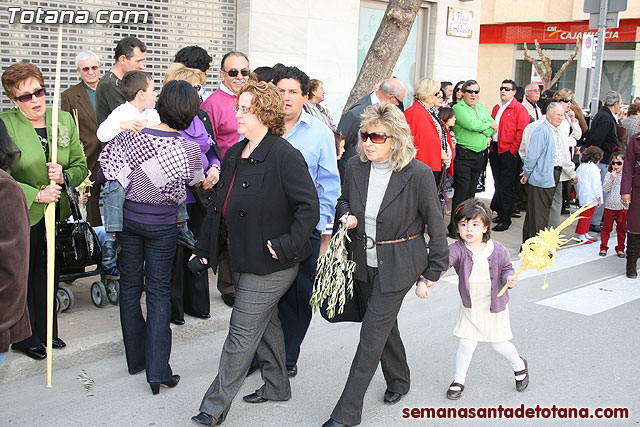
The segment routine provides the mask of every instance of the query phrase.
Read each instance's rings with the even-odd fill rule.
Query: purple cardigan
[[[509,301],[508,290],[500,297],[497,296],[509,277],[515,273],[514,269],[511,262],[508,250],[502,245],[494,240],[494,251],[488,256],[491,284],[491,296],[490,313],[497,313],[503,311]],[[458,240],[449,246],[449,268],[454,267],[459,279],[458,288],[464,307],[471,308],[470,290],[469,279],[473,267],[472,252],[465,245],[464,241]]]

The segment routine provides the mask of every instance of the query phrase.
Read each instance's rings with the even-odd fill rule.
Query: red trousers
[[[576,234],[584,234],[588,233],[589,229],[590,222],[595,210],[595,207],[593,207],[581,213],[580,218],[576,227]]]
[[[618,243],[615,248],[615,252],[624,252],[625,248],[625,242],[627,230],[627,218],[628,210],[624,209],[622,210],[611,210],[605,208],[603,216],[603,225],[601,231],[601,241],[600,250],[606,251],[608,248],[607,244],[613,227],[614,220],[615,220]]]

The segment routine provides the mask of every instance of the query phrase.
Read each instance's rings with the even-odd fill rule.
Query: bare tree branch
[[[553,86],[559,79],[568,66],[571,64],[577,55],[579,50],[580,42],[579,40],[576,40],[576,45],[572,54],[569,58],[562,66],[555,75],[551,81],[549,87]]]
[[[580,46],[580,41],[576,39],[576,45],[572,54],[566,62],[562,66],[554,76],[550,58],[545,55],[545,51],[541,47],[537,39],[535,41],[536,52],[539,54],[539,61],[529,55],[527,43],[524,43],[524,59],[533,64],[536,71],[542,80],[543,84],[543,90],[546,90],[552,87],[559,79],[566,69],[576,57]],[[543,71],[539,63],[540,60],[544,66],[545,70]]]

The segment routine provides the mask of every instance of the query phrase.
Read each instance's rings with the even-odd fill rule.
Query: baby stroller
[[[114,268],[108,269],[103,267],[101,263],[102,258],[101,245],[97,234],[90,224],[82,218],[77,196],[65,173],[64,177],[66,190],[69,200],[72,215],[70,220],[58,223],[56,227],[56,263],[60,272],[59,285],[56,295],[56,310],[60,313],[72,308],[74,301],[73,291],[61,283],[70,283],[81,278],[99,276],[100,280],[94,281],[91,286],[91,300],[96,307],[104,307],[108,301],[115,305],[119,300],[119,274],[113,274],[118,270]],[[87,272],[85,268],[93,265],[97,267]]]

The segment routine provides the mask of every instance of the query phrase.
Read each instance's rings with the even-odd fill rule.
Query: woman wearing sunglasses
[[[88,175],[87,162],[82,150],[75,124],[71,114],[60,110],[58,115],[57,163],[51,162],[52,124],[52,109],[46,107],[46,92],[42,74],[36,66],[27,62],[20,62],[9,66],[2,75],[2,84],[6,94],[17,107],[0,113],[0,118],[4,121],[8,132],[21,154],[11,169],[11,175],[21,186],[25,194],[30,216],[30,241],[27,303],[29,311],[32,333],[30,337],[18,343],[13,344],[12,348],[23,351],[27,356],[37,360],[46,359],[46,350],[43,344],[46,340],[47,314],[47,269],[45,239],[44,210],[48,203],[59,202],[59,219],[64,220],[70,216],[70,206],[66,195],[62,188],[64,183],[63,172],[68,175],[71,185],[77,187]],[[58,336],[56,310],[53,312],[53,348],[61,348],[67,346]],[[56,182],[50,185],[51,180]]]
[[[467,199],[475,197],[477,183],[486,166],[484,154],[488,146],[488,140],[499,128],[486,108],[478,102],[480,90],[479,84],[474,80],[468,80],[462,85],[463,99],[454,105],[456,123],[453,128],[457,141],[455,154],[454,177],[454,195],[452,203],[452,211],[455,211],[460,204]],[[453,216],[447,230],[450,238],[457,238],[457,234],[454,229]]]
[[[360,140],[357,146],[358,156],[353,157],[347,162],[345,179],[335,214],[350,230],[352,255],[357,267],[354,277],[360,290],[362,301],[368,301],[360,332],[360,340],[344,390],[325,427],[353,426],[361,422],[364,395],[380,362],[387,386],[383,399],[386,404],[396,404],[410,389],[410,376],[405,351],[398,329],[397,316],[405,295],[417,282],[432,287],[448,266],[448,248],[434,179],[430,168],[414,158],[416,151],[412,143],[411,131],[401,111],[394,105],[385,102],[367,107],[362,114]],[[425,224],[430,238],[430,248],[428,253],[424,237]],[[429,293],[423,286],[418,297],[427,298]]]

